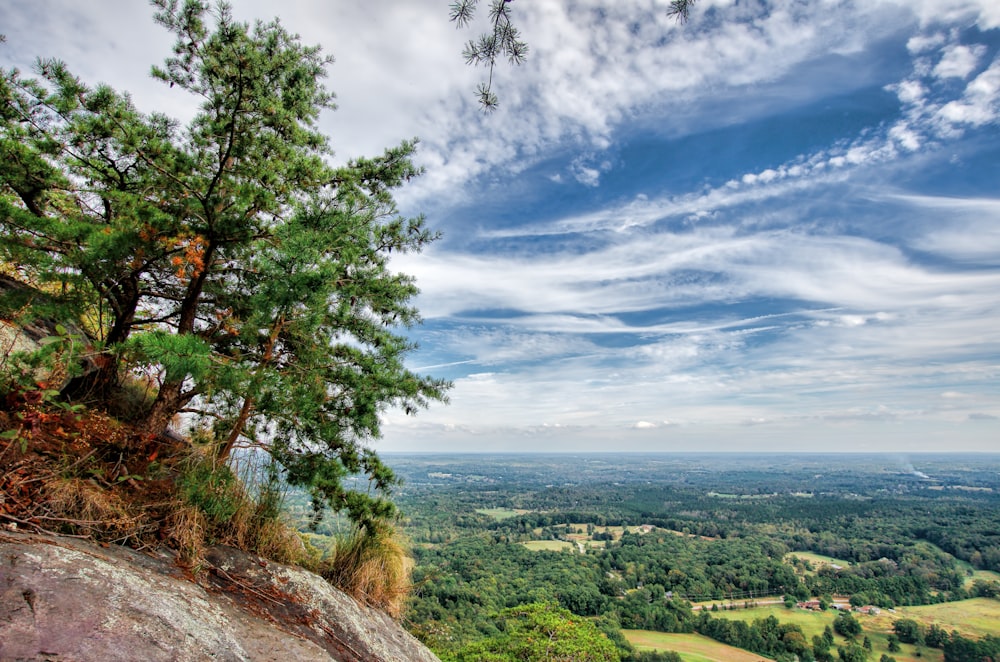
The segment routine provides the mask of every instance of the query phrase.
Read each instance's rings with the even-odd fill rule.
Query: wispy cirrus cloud
[[[995,129],[1000,119],[1000,5],[992,0],[776,0],[768,3],[700,0],[688,25],[668,19],[665,0],[514,3],[515,15],[532,49],[525,67],[496,71],[501,110],[485,117],[475,104],[474,89],[484,72],[463,65],[459,52],[473,32],[454,29],[443,0],[387,0],[383,3],[236,0],[233,11],[243,19],[280,17],[286,26],[337,57],[328,80],[340,107],[321,119],[341,162],[419,135],[425,175],[400,191],[404,213],[424,212],[447,237],[421,255],[393,256],[393,266],[417,276],[426,325],[411,332],[422,347],[411,359],[420,370],[455,379],[450,405],[410,418],[387,412],[388,445],[394,449],[637,449],[843,448],[845,444],[894,443],[907,449],[992,448],[1000,415],[1000,350],[994,329],[1000,328],[1000,215],[993,178],[1000,148]],[[168,52],[170,37],[148,19],[149,7],[127,0],[87,4],[41,0],[4,6],[4,63],[28,68],[33,55],[63,56],[88,81],[104,80],[133,92],[138,106],[184,117],[194,103],[144,76]]]

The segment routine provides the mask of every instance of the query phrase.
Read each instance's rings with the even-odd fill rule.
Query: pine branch
[[[476,93],[480,105],[484,112],[492,112],[499,106],[498,96],[492,91],[493,76],[498,57],[506,57],[510,65],[520,65],[525,61],[528,53],[528,46],[520,37],[519,31],[511,21],[509,5],[513,0],[492,0],[490,11],[491,31],[482,33],[477,40],[470,40],[463,51],[463,56],[467,64],[475,66],[480,65],[488,66],[489,70],[487,81],[479,84]],[[460,28],[468,26],[474,17],[478,0],[458,0],[451,5],[450,19]]]
[[[483,112],[492,112],[500,106],[498,96],[492,91],[493,77],[498,57],[505,56],[511,65],[520,65],[527,59],[528,45],[521,38],[518,30],[511,21],[509,5],[514,0],[492,0],[490,11],[491,31],[482,33],[478,39],[468,41],[463,51],[463,57],[467,65],[475,66],[482,65],[489,67],[487,80],[478,84],[476,95]],[[469,26],[474,19],[479,0],[455,0],[450,7],[450,19],[460,29]],[[697,0],[671,0],[667,15],[674,18],[680,23],[686,23],[690,18],[690,11]]]

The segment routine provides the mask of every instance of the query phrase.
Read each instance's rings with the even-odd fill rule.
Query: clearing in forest
[[[891,631],[893,621],[904,618],[916,621],[926,627],[933,623],[949,632],[956,630],[961,634],[969,637],[978,638],[988,635],[1000,636],[1000,601],[987,598],[975,598],[966,600],[929,605],[905,607],[898,607],[895,614],[884,611],[877,616],[869,617],[871,622],[861,621],[864,628]]]
[[[726,645],[704,636],[696,634],[669,633],[641,630],[621,630],[627,640],[639,651],[674,651],[680,654],[685,662],[758,662],[770,659],[739,648]]]
[[[806,551],[793,551],[786,554],[783,559],[787,562],[790,562],[790,558],[794,556],[811,564],[815,570],[822,566],[829,566],[837,568],[845,568],[851,566],[851,562],[846,560]]]
[[[726,618],[751,623],[755,620],[774,616],[780,623],[796,625],[800,627],[807,641],[811,641],[813,636],[821,635],[826,626],[832,626],[838,612],[832,609],[821,612],[796,608],[790,610],[782,606],[770,605],[713,614],[713,617]],[[894,614],[884,611],[878,616],[856,613],[852,614],[863,628],[862,636],[870,637],[873,648],[871,660],[878,660],[883,653],[896,658],[897,662],[940,662],[944,659],[942,651],[924,647],[918,657],[915,647],[903,644],[900,652],[889,652],[887,635],[892,633],[892,622],[898,618],[913,618],[898,612]],[[831,650],[836,657],[836,648],[845,644],[847,639],[835,634],[835,643]],[[884,616],[890,617],[887,621]]]
[[[531,512],[530,510],[518,509],[512,509],[499,507],[497,508],[484,508],[476,509],[476,513],[482,514],[490,517],[498,521],[509,519]]]

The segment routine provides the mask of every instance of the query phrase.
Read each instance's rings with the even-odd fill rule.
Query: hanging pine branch
[[[478,39],[468,41],[463,52],[466,63],[474,66],[483,65],[489,68],[487,80],[480,83],[477,89],[477,95],[480,105],[485,112],[491,112],[499,106],[498,96],[492,91],[493,75],[498,58],[506,57],[511,65],[520,65],[525,61],[528,51],[528,46],[520,37],[518,29],[512,25],[509,4],[514,0],[492,0],[490,10],[491,31],[483,33]],[[451,19],[460,28],[467,27],[474,17],[478,0],[457,0],[451,6]]]
[[[511,65],[519,65],[526,61],[529,46],[521,39],[519,30],[512,24],[509,5],[514,0],[492,0],[490,8],[491,30],[481,34],[478,39],[468,41],[463,52],[466,63],[474,66],[483,65],[488,67],[487,81],[479,83],[476,93],[479,103],[484,112],[493,112],[499,105],[499,99],[492,89],[494,72],[498,58],[506,57]],[[450,19],[459,28],[465,28],[473,21],[479,0],[455,0],[450,6]],[[667,14],[683,24],[690,19],[690,10],[697,0],[671,0]]]

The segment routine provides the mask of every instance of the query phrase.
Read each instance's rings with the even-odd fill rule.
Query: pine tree
[[[240,442],[257,445],[281,463],[290,482],[308,487],[319,506],[325,503],[363,523],[393,513],[384,497],[396,479],[366,443],[379,435],[379,413],[394,405],[411,413],[444,395],[446,383],[407,371],[402,360],[413,345],[397,330],[420,321],[410,301],[417,291],[412,279],[389,269],[389,253],[419,250],[434,238],[422,219],[400,217],[391,191],[419,173],[411,161],[415,143],[405,143],[377,158],[356,160],[339,169],[327,165],[332,148],[316,126],[320,113],[334,107],[332,94],[321,84],[330,59],[274,22],[251,25],[234,21],[229,6],[194,0],[153,0],[156,21],[176,36],[173,54],[152,74],[173,89],[199,98],[200,110],[185,126],[159,113],[140,113],[128,95],[105,86],[87,87],[61,62],[40,60],[36,80],[8,70],[0,81],[0,260],[15,267],[21,279],[50,291],[65,316],[89,316],[104,368],[72,386],[75,393],[104,399],[124,372],[141,368],[158,379],[157,397],[138,423],[147,434],[159,435],[180,410],[195,411],[213,421],[222,459]],[[343,477],[360,472],[368,474],[376,494],[345,490]]]

